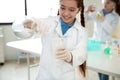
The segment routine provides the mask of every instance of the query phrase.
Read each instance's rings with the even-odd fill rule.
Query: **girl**
[[[111,39],[111,36],[115,29],[117,24],[118,24],[118,20],[120,15],[120,0],[105,0],[104,4],[104,8],[99,12],[93,12],[93,13],[91,12],[93,8],[95,9],[92,5],[88,7],[88,10],[86,11],[87,15],[87,20],[95,19],[93,20],[95,20],[94,29],[93,38],[100,40],[104,42]],[[90,11],[92,14],[91,16],[89,13]]]
[[[101,42],[109,41],[111,40],[112,34],[114,31],[118,23],[118,21],[120,14],[120,0],[105,0],[104,4],[104,8],[99,12],[101,13],[98,13],[94,12],[93,15],[89,15],[89,12],[93,13],[90,11],[95,8],[91,5],[91,7],[90,5],[87,11],[87,18],[88,20],[91,19],[89,20],[93,19],[95,20],[94,29],[93,38],[96,39],[103,41]],[[109,76],[105,74],[99,73],[99,76],[100,80],[109,80]]]
[[[34,22],[32,22],[32,28],[36,28],[36,31],[40,32],[41,35],[42,33],[42,45],[43,43],[42,54],[40,60],[40,67],[38,75],[36,79],[37,80],[83,80],[84,76],[85,78],[85,72],[86,64],[85,62],[87,58],[86,43],[87,45],[87,36],[85,28],[84,15],[84,9],[83,0],[60,0],[60,3],[59,16],[55,17],[51,17],[43,20],[34,20]],[[76,16],[79,12],[80,10],[81,14],[81,24],[79,22],[76,18]],[[26,23],[24,23],[26,27],[30,27],[27,25],[29,25],[27,21],[24,22]],[[54,39],[59,40],[58,43],[55,42]],[[56,48],[55,44],[59,44],[56,46],[59,48]],[[61,44],[65,46],[60,46]],[[82,24],[82,26],[80,25]]]

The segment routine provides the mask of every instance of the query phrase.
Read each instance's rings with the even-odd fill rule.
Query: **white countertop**
[[[88,57],[87,64],[88,68],[96,71],[99,72],[103,73],[117,77],[120,77],[120,55],[118,54],[113,54],[115,53],[108,55],[103,53],[103,51],[98,51],[100,52],[96,51],[90,51],[92,52],[88,52]]]
[[[37,54],[41,54],[42,48],[41,38],[37,38],[35,39],[30,39],[20,40],[16,41],[8,42],[6,45],[17,49],[25,51],[30,52]]]
[[[90,51],[89,53],[88,51],[88,56],[87,65],[88,69],[90,69],[94,70],[98,72],[104,73],[115,77],[120,77],[120,55],[115,54],[107,55],[105,54],[101,51]],[[41,44],[41,39],[39,38],[35,38],[37,39],[29,39],[16,41],[10,42],[7,43],[7,47],[8,46],[21,50],[30,52],[38,54],[41,54],[42,45]]]

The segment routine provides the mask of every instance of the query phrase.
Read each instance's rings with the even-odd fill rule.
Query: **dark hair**
[[[115,10],[117,14],[118,12],[119,17],[120,15],[120,0],[110,0],[113,1],[116,5]]]
[[[81,9],[81,15],[80,13],[81,18],[81,22],[80,20],[82,26],[85,27],[85,23],[84,14],[84,0],[76,0],[77,2],[77,7]],[[59,14],[59,9],[57,14],[58,16]],[[62,0],[60,0],[60,1],[61,1]]]
[[[76,0],[77,2],[77,7],[81,9],[81,15],[80,13],[81,19],[81,24],[84,28],[85,27],[85,23],[84,14],[84,0]]]
[[[80,20],[82,26],[85,27],[85,23],[84,14],[84,0],[74,0],[77,1],[77,7],[81,9],[81,13],[80,14],[81,18],[81,22]],[[86,60],[83,64],[79,65],[79,70],[85,78],[86,76]],[[59,14],[59,9],[57,14],[58,16]],[[60,0],[60,1],[61,1],[62,0]]]
[[[85,78],[86,76],[86,61],[81,65],[79,65],[79,70]]]
[[[81,20],[81,24],[84,28],[85,27],[85,23],[84,14],[84,0],[76,0],[77,2],[77,7],[81,9],[81,14],[80,12]],[[79,65],[79,71],[84,75],[82,76],[86,77],[86,61],[81,65]]]

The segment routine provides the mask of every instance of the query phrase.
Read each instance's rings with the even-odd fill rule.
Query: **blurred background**
[[[17,53],[17,50],[9,47],[5,45],[8,42],[17,40],[16,36],[13,34],[12,29],[12,23],[15,19],[15,18],[24,16],[25,15],[32,16],[30,17],[45,18],[51,16],[56,16],[58,11],[59,5],[59,0],[0,0],[0,63],[6,64],[7,62],[7,66],[10,66],[11,66],[12,63],[15,66],[11,69],[16,69],[18,70],[14,73],[13,71],[13,74],[16,74],[20,72],[22,75],[21,69],[25,70],[27,67],[25,65],[27,64],[25,63],[23,63],[20,69],[19,64],[16,64],[18,57],[16,53]],[[98,10],[102,9],[104,0],[84,0],[85,6],[85,10],[87,9],[89,5],[94,3],[96,6]],[[93,22],[88,22],[90,23],[86,23],[86,27],[89,35],[89,37],[91,37],[93,33]],[[7,67],[2,69],[1,65],[0,68],[0,80],[5,80],[5,74],[4,76],[5,72],[4,71],[10,72],[11,70],[7,68]],[[113,35],[114,38],[116,38],[120,39],[120,19],[116,29]],[[98,80],[97,74],[91,71],[92,74],[90,79],[88,80],[94,80]],[[18,80],[17,78],[12,79],[6,78],[6,80]],[[38,69],[33,69],[33,73],[36,73]],[[94,75],[96,75],[96,78],[94,79],[93,76]],[[11,60],[11,64],[9,65],[9,60],[10,62]],[[79,19],[79,13],[77,18]],[[38,63],[39,61],[39,55],[38,57]],[[21,76],[19,75],[15,75],[19,77]],[[22,78],[19,80],[23,80]],[[22,67],[24,66],[25,66],[26,67]],[[9,72],[8,75],[10,74]],[[23,76],[26,77],[25,75]],[[24,79],[27,80],[26,78]],[[28,5],[25,5],[26,4]]]
[[[25,0],[0,0],[0,28],[3,28],[1,29],[0,30],[2,30],[0,36],[2,33],[3,37],[4,35],[2,44],[4,47],[3,46],[4,50],[4,54],[5,60],[17,59],[16,58],[16,51],[5,45],[7,42],[15,40],[16,38],[11,29],[12,22],[13,22],[16,17],[21,17],[25,15]],[[56,15],[58,11],[59,3],[58,5],[59,1],[58,3],[59,0],[27,0],[27,15],[29,16],[43,18],[50,16],[56,16]],[[95,3],[96,7],[100,10],[103,6],[103,0],[84,0],[85,5],[85,9],[86,8],[91,4]],[[88,31],[90,37],[91,35],[92,37],[93,29],[93,23],[92,21],[88,23],[86,23],[86,27]],[[120,38],[120,26],[119,28],[120,23],[120,22],[119,22],[118,26],[115,31],[113,35],[113,37]],[[79,18],[79,14],[78,17],[76,18]]]

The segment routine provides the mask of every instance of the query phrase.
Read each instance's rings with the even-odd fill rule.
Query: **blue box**
[[[101,50],[102,45],[101,42],[101,41],[90,39],[88,39],[87,44],[87,50],[90,51],[96,51]]]

